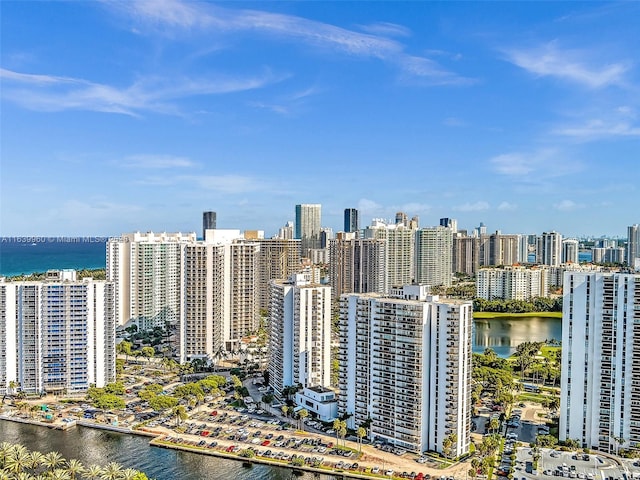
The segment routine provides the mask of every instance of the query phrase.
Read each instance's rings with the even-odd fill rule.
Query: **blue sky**
[[[189,2],[153,0],[145,1],[1,2],[1,235],[112,235],[135,230],[200,231],[202,210],[217,210],[219,228],[264,229],[268,237],[293,217],[296,203],[322,203],[324,225],[340,231],[344,207],[359,207],[363,225],[373,218],[392,218],[398,209],[420,217],[422,227],[437,224],[440,217],[457,217],[460,228],[472,228],[482,222],[505,233],[535,233],[555,229],[566,235],[626,235],[626,226],[640,221],[640,3],[555,2]]]

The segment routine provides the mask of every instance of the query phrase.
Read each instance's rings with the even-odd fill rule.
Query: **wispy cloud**
[[[290,39],[310,45],[349,55],[375,59],[398,66],[404,74],[429,80],[432,85],[452,84],[457,85],[470,83],[470,79],[465,78],[448,70],[429,58],[409,54],[405,52],[405,45],[387,36],[409,32],[403,27],[392,24],[375,24],[368,27],[368,34],[297,16],[256,10],[240,9],[231,9],[209,4],[183,2],[176,0],[139,0],[128,2],[107,2],[106,4],[139,24],[151,26],[159,33],[170,36],[185,32],[190,34],[195,30],[215,36],[237,32],[253,32],[285,39]]]
[[[452,207],[454,211],[466,212],[483,211],[490,209],[490,204],[485,201],[478,201],[472,203],[468,202],[463,204]]]
[[[496,173],[503,175],[517,178],[522,181],[530,181],[534,179],[557,177],[576,172],[582,169],[581,163],[572,159],[556,149],[542,149],[532,152],[513,152],[499,155],[492,158],[488,161],[491,167]]]
[[[28,109],[44,111],[81,110],[124,114],[134,116],[150,111],[167,114],[179,114],[178,108],[172,103],[176,100],[193,96],[223,94],[261,88],[282,79],[268,71],[258,76],[242,78],[219,75],[213,78],[179,78],[145,77],[124,88],[91,82],[87,80],[41,74],[29,74],[0,69],[0,76],[4,81],[2,96]]]
[[[536,75],[544,77],[546,76],[555,77],[595,89],[615,85],[620,85],[624,83],[624,76],[631,66],[626,62],[596,62],[589,59],[588,53],[580,50],[560,50],[554,41],[536,48],[528,49],[513,49],[506,51],[508,61]]]
[[[467,126],[467,123],[463,120],[459,118],[455,117],[448,117],[443,120],[443,125],[450,127],[463,127]]]
[[[498,205],[497,209],[500,211],[513,211],[517,210],[518,206],[515,204],[510,202],[504,201]]]
[[[553,208],[559,211],[568,212],[583,208],[586,206],[579,204],[571,200],[563,200],[553,205]]]
[[[628,122],[623,121],[617,122],[612,122],[598,119],[592,120],[584,124],[575,126],[568,126],[555,129],[553,133],[564,136],[573,137],[579,140],[586,141],[594,140],[611,137],[640,137],[640,126],[635,126]]]
[[[213,175],[191,176],[180,176],[180,180],[192,182],[203,189],[226,194],[236,194],[260,191],[268,190],[271,186],[266,182],[253,177],[231,174],[225,175]]]
[[[139,154],[141,155],[133,155],[125,157],[122,161],[118,162],[120,166],[132,168],[154,169],[188,168],[197,165],[188,158],[184,157],[165,155]]]
[[[400,25],[392,23],[386,22],[377,22],[372,24],[364,25],[357,26],[362,30],[368,33],[377,35],[403,37],[407,37],[411,35],[411,31],[407,27]]]

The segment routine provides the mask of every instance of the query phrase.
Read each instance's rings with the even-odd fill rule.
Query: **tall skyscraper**
[[[301,240],[301,256],[307,256],[309,249],[320,249],[321,215],[321,204],[300,204],[295,207],[296,218],[295,223],[295,238]]]
[[[620,447],[633,450],[640,448],[640,308],[640,276],[636,274],[565,272],[563,289],[562,363],[561,370],[561,401],[559,431],[560,442],[569,439],[576,440],[584,448],[594,448],[605,452],[616,453]],[[625,444],[618,441],[622,438]]]
[[[203,213],[203,229],[202,238],[204,239],[205,235],[205,231],[208,229],[216,229],[216,212],[212,211],[206,211],[204,212]]]
[[[258,257],[258,306],[260,309],[269,310],[270,306],[270,284],[272,280],[284,279],[288,278],[293,274],[300,271],[301,267],[300,258],[300,240],[275,238],[273,239],[261,239],[256,241],[260,246]]]
[[[294,223],[290,221],[288,221],[285,226],[281,227],[278,232],[276,238],[281,239],[283,239],[287,240],[294,239]]]
[[[467,275],[475,275],[479,267],[480,245],[480,240],[478,237],[462,236],[455,236],[453,239],[453,255],[452,259],[453,265],[453,271],[466,274]]]
[[[292,276],[287,280],[273,281],[271,287],[270,335],[269,342],[271,355],[269,364],[270,384],[278,396],[282,395],[284,387],[301,384],[302,387],[329,386],[331,369],[330,359],[331,327],[331,287],[311,283],[301,273]]]
[[[415,234],[415,273],[414,278],[416,283],[434,286],[442,285],[445,286],[450,286],[452,282],[452,272],[453,264],[452,260],[453,246],[453,232],[451,228],[447,227],[437,226],[437,227],[418,229]]]
[[[394,224],[389,224],[382,220],[374,219],[371,225],[364,230],[364,237],[378,239],[386,241],[386,248],[387,258],[386,262],[387,274],[386,287],[390,288],[394,286],[400,286],[413,283],[414,275],[414,265],[415,229],[406,226],[402,223]]]
[[[628,227],[627,241],[626,256],[626,263],[632,268],[640,272],[640,224],[635,224]]]
[[[353,232],[359,232],[359,213],[357,209],[353,208],[346,208],[344,211],[344,231],[348,233]]]
[[[213,358],[221,352],[236,352],[240,350],[242,338],[257,330],[259,316],[258,301],[258,269],[259,241],[246,240],[239,230],[227,229],[208,230],[204,241],[193,242],[185,247],[185,264],[183,281],[185,298],[180,323],[181,340],[179,350],[180,362],[196,358],[208,357]]]
[[[471,413],[471,351],[472,302],[444,301],[428,295],[427,286],[411,285],[393,289],[390,295],[371,294],[347,294],[342,296],[340,302],[339,398],[338,415],[348,415],[348,426],[354,429],[370,421],[368,432],[372,441],[380,440],[419,453],[429,450],[445,453],[445,439],[451,442],[450,456],[456,457],[468,452],[470,441]]]
[[[115,284],[116,320],[118,325],[123,325],[133,320],[141,328],[146,329],[155,326],[165,326],[166,322],[177,325],[182,307],[183,254],[185,245],[196,241],[196,233],[143,233],[138,232],[126,234],[108,241],[107,246],[106,277]]]
[[[446,218],[440,218],[439,223],[440,226],[450,228],[455,234],[458,230],[457,225],[457,220],[452,218],[444,217]]]
[[[77,281],[74,270],[48,272],[47,279],[43,281],[15,282],[0,281],[0,377],[0,394],[4,395],[10,391],[10,382],[18,382],[22,392],[33,394],[48,393],[60,394],[86,392],[92,383],[100,387],[115,380],[115,341],[114,288],[111,282],[93,280],[89,278]]]
[[[536,259],[537,263],[556,267],[560,265],[562,261],[562,235],[554,231],[549,232],[543,232],[542,235],[537,238]]]
[[[337,301],[342,293],[361,293],[374,292],[383,293],[388,292],[386,282],[387,278],[386,263],[386,241],[372,238],[368,239],[356,238],[356,232],[339,232],[336,239],[330,241],[330,260],[329,273],[330,283],[332,287],[333,299]]]
[[[566,239],[562,241],[562,263],[578,263],[579,257],[579,244],[578,240],[574,239]]]

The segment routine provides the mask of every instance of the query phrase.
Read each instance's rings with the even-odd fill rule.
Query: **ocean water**
[[[52,269],[93,269],[106,268],[106,247],[107,237],[0,237],[0,276],[12,276],[46,271]]]

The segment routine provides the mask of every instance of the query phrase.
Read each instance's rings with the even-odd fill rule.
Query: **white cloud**
[[[148,77],[139,79],[131,85],[123,88],[72,78],[20,73],[2,69],[0,75],[5,80],[2,91],[4,97],[26,108],[42,111],[83,110],[125,114],[135,116],[146,111],[152,111],[168,114],[179,113],[172,102],[181,98],[204,95],[223,94],[261,88],[268,84],[282,80],[269,72],[254,77],[238,78],[220,75],[209,78],[174,78]]]
[[[497,208],[500,211],[513,211],[517,210],[517,204],[511,203],[506,201],[502,201]]]
[[[210,190],[220,193],[231,194],[236,194],[260,191],[269,189],[269,185],[262,179],[259,180],[255,178],[241,175],[227,174],[229,175],[213,175],[191,176],[181,176],[179,180],[185,180],[196,184],[203,189]]]
[[[554,204],[553,207],[557,210],[565,212],[573,211],[579,209],[584,208],[584,205],[575,203],[574,201],[570,200],[563,200],[558,203]]]
[[[476,201],[478,202],[470,203],[468,202],[461,205],[455,206],[451,208],[455,211],[466,212],[482,211],[490,209],[489,203],[485,201]]]
[[[513,49],[506,52],[509,61],[535,75],[556,77],[586,86],[590,88],[600,88],[612,85],[619,85],[623,83],[625,74],[629,69],[629,65],[623,62],[609,62],[597,65],[587,59],[588,53],[577,50],[560,50],[553,41],[538,48],[517,50]]]
[[[195,166],[195,163],[185,157],[166,155],[138,154],[140,155],[132,155],[124,158],[119,164],[124,167],[151,169],[189,168]]]
[[[367,199],[363,198],[358,201],[358,205],[357,209],[364,215],[374,216],[383,213],[383,207],[379,204],[372,200]]]
[[[397,24],[386,22],[377,22],[372,24],[366,25],[359,25],[360,29],[366,32],[377,35],[390,36],[396,36],[407,37],[411,35],[411,31],[406,27]]]
[[[599,119],[597,120],[592,120],[583,125],[562,127],[554,130],[553,133],[560,135],[567,136],[586,141],[610,137],[640,137],[640,126],[635,126],[625,121],[611,122]]]
[[[499,155],[490,159],[489,163],[494,171],[499,174],[507,176],[515,177],[522,181],[531,181],[535,179],[548,178],[553,178],[576,172],[582,169],[581,163],[574,160],[556,149],[541,149],[533,152],[513,152]]]
[[[237,32],[255,32],[297,41],[350,55],[378,59],[398,66],[406,74],[427,79],[431,85],[456,84],[466,84],[471,81],[447,70],[428,58],[410,55],[405,52],[405,45],[384,35],[397,34],[408,31],[402,26],[391,24],[377,24],[368,27],[369,33],[363,33],[297,16],[256,10],[240,9],[231,9],[204,3],[184,3],[177,0],[140,0],[125,2],[110,2],[106,4],[137,22],[153,26],[161,34],[170,36],[183,32],[191,34],[194,29],[213,35]]]

